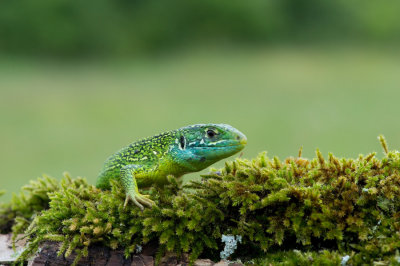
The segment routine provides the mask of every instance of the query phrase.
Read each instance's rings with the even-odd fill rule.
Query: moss
[[[48,193],[55,191],[59,189],[58,181],[55,179],[44,175],[44,176],[38,179],[23,187],[18,195],[14,194],[11,201],[7,203],[0,204],[0,233],[3,234],[8,233],[12,231],[16,234],[23,232],[37,213],[48,208],[49,200],[50,202]],[[0,192],[0,196],[6,192]],[[66,172],[65,175],[69,175]]]
[[[48,189],[49,208],[41,211],[21,225],[16,232],[27,226],[28,222],[32,220],[25,233],[29,241],[26,249],[20,256],[21,260],[33,254],[44,240],[63,242],[59,254],[69,255],[73,252],[77,253],[77,260],[82,256],[87,256],[89,246],[98,243],[114,249],[123,248],[127,256],[135,251],[136,247],[154,240],[159,243],[158,258],[169,250],[178,254],[189,252],[191,261],[202,255],[217,259],[222,248],[221,235],[242,235],[242,242],[238,247],[235,256],[250,259],[258,256],[263,262],[299,262],[293,264],[309,264],[311,259],[314,263],[322,264],[326,261],[340,262],[343,256],[350,255],[348,264],[374,263],[392,263],[397,261],[400,244],[400,152],[388,150],[385,140],[380,137],[386,156],[381,159],[376,158],[374,153],[354,159],[338,158],[331,154],[325,159],[318,150],[313,160],[297,157],[281,161],[276,157],[270,158],[263,153],[253,160],[239,159],[227,163],[223,169],[213,170],[199,181],[184,186],[172,176],[168,177],[168,184],[163,187],[153,187],[149,193],[158,206],[142,211],[131,204],[124,209],[124,191],[118,183],[112,182],[112,191],[101,191],[80,178],[72,180],[67,174],[59,184]]]

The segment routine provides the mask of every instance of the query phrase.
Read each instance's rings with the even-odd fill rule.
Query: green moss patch
[[[59,190],[59,181],[53,178],[44,175],[42,178],[32,181],[27,185],[22,188],[19,195],[14,194],[11,201],[7,203],[0,203],[0,233],[5,234],[12,231],[16,234],[24,231],[30,223],[35,215],[41,211],[48,208],[49,204],[49,193]],[[0,192],[0,196],[5,193],[4,191]]]
[[[153,241],[159,243],[158,258],[169,251],[181,254],[189,252],[191,262],[201,255],[219,260],[219,252],[224,249],[221,239],[222,235],[242,235],[242,240],[232,258],[239,257],[245,260],[279,263],[292,260],[303,263],[330,261],[339,262],[348,254],[348,263],[353,264],[378,262],[383,263],[397,262],[400,245],[400,152],[388,150],[385,141],[380,137],[386,156],[381,159],[376,158],[374,153],[354,159],[337,158],[331,154],[325,159],[318,150],[315,159],[309,160],[298,156],[281,161],[276,157],[270,158],[263,153],[253,160],[239,159],[227,163],[223,169],[213,170],[199,181],[184,186],[172,176],[168,176],[168,184],[163,187],[153,187],[149,193],[157,205],[142,211],[131,204],[124,209],[125,194],[120,184],[113,182],[111,191],[101,191],[80,178],[74,179],[66,175],[59,184],[52,179],[41,179],[31,185],[31,191],[40,191],[44,193],[40,207],[18,212],[9,206],[0,210],[0,214],[15,217],[14,234],[24,229],[29,243],[19,259],[25,259],[35,253],[42,242],[49,240],[62,242],[59,254],[69,255],[76,251],[78,261],[81,256],[87,256],[90,245],[100,244],[115,249],[123,248],[127,256],[136,251],[137,247]],[[35,196],[31,195],[32,199],[23,204],[22,211],[32,203]],[[42,190],[33,189],[41,186]],[[46,182],[53,184],[49,187]]]

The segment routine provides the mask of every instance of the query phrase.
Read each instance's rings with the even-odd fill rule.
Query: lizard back
[[[156,164],[168,155],[168,150],[172,141],[173,143],[176,138],[177,130],[173,130],[139,140],[132,143],[124,147],[110,156],[103,165],[98,177],[96,186],[100,188],[106,189],[110,188],[109,180],[112,179],[119,178],[121,168],[127,165],[134,164],[138,164],[147,165]]]

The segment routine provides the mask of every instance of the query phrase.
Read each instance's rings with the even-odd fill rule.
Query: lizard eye
[[[210,129],[209,130],[208,129],[206,133],[209,138],[213,138],[216,134],[216,132]]]

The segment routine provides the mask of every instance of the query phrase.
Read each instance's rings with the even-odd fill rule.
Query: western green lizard
[[[115,179],[120,180],[126,192],[125,206],[130,199],[139,207],[143,210],[143,205],[150,206],[155,203],[146,195],[139,193],[138,187],[145,188],[151,186],[152,183],[165,184],[167,175],[171,175],[179,177],[187,173],[196,172],[201,170],[222,159],[230,156],[242,150],[247,142],[245,135],[236,129],[226,124],[197,124],[170,131],[134,142],[110,156],[106,161],[98,177],[96,187],[103,189],[110,189],[110,180]]]

